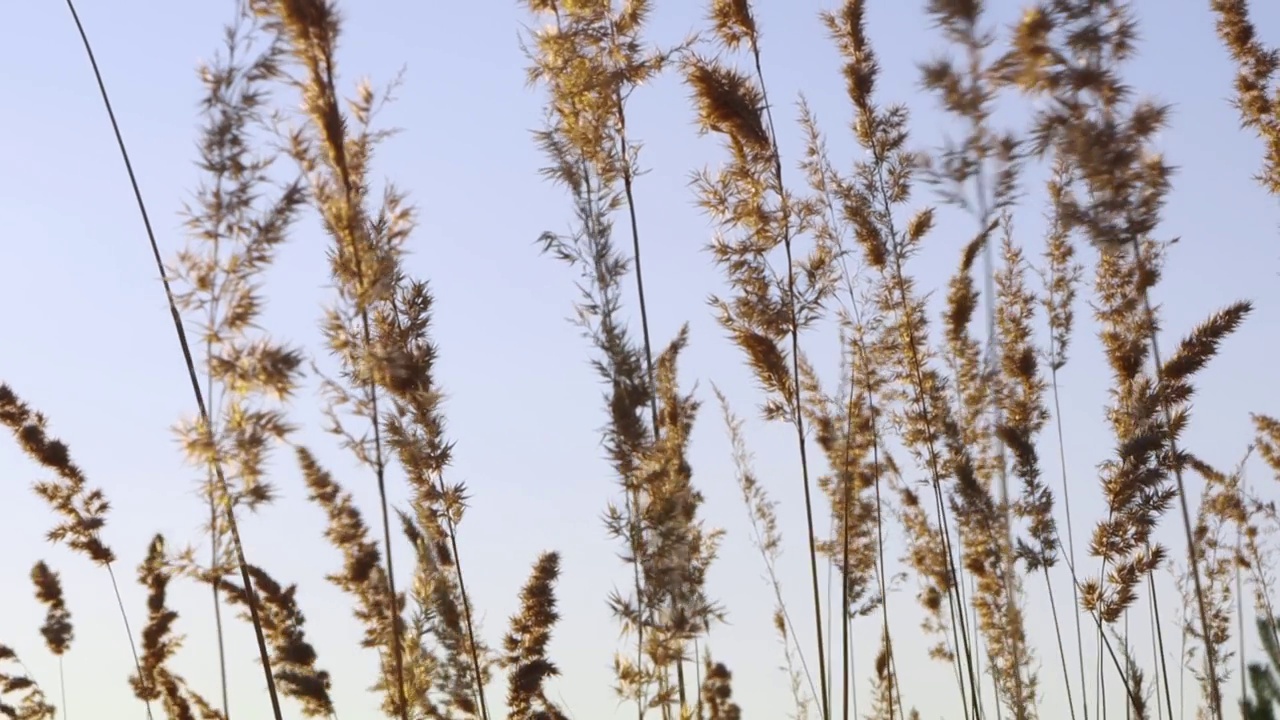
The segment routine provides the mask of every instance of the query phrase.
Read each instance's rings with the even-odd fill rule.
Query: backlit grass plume
[[[138,571],[138,582],[148,589],[147,599],[148,617],[142,632],[142,659],[137,673],[129,679],[136,697],[148,702],[158,701],[169,720],[195,720],[196,716],[187,682],[170,668],[170,662],[184,639],[173,631],[179,614],[167,606],[168,587],[172,575],[165,565],[165,544],[162,536],[156,535],[149,544],[147,554]]]
[[[39,561],[32,567],[31,576],[37,600],[46,608],[45,619],[40,631],[50,652],[58,658],[61,701],[64,712],[67,706],[65,678],[64,656],[69,650],[74,637],[74,629],[64,595],[59,574],[51,569],[44,561]]]
[[[930,480],[932,517],[913,489],[904,486],[898,495],[904,503],[899,512],[905,525],[909,562],[925,585],[919,597],[927,614],[927,628],[940,635],[934,656],[953,660],[966,718],[980,712],[974,651],[962,593],[944,483],[954,478],[966,494],[962,505],[978,525],[990,524],[992,509],[975,471],[974,459],[964,442],[962,426],[954,420],[944,377],[933,367],[935,353],[929,343],[924,306],[905,267],[934,223],[933,209],[924,208],[904,220],[901,216],[910,200],[918,155],[907,148],[907,112],[902,106],[881,107],[874,97],[879,66],[865,33],[863,2],[852,0],[825,18],[829,33],[840,51],[848,95],[854,109],[853,127],[857,141],[869,156],[856,162],[851,176],[840,181],[840,209],[853,228],[865,270],[873,277],[872,308],[882,319],[881,338],[871,345],[877,349],[876,363],[883,363],[892,382],[885,385],[879,404],[899,430],[904,445]],[[954,298],[951,327],[963,326],[968,305],[967,291]]]
[[[561,619],[556,609],[555,584],[559,574],[560,555],[548,551],[539,557],[521,594],[520,612],[511,618],[509,630],[503,641],[505,655],[502,661],[508,672],[508,686],[507,703],[511,720],[568,720],[560,708],[548,698],[544,684],[546,680],[559,675],[559,668],[547,657],[547,647],[553,627]]]
[[[261,621],[272,651],[272,662],[274,674],[282,695],[293,698],[299,702],[305,717],[329,717],[335,712],[329,693],[331,683],[328,672],[318,668],[316,651],[306,639],[304,632],[305,619],[295,600],[297,585],[283,587],[261,568],[251,565],[250,571],[262,608]],[[232,604],[247,606],[247,597],[243,589],[230,580],[222,584],[223,591]]]
[[[328,471],[323,468],[308,449],[299,446],[295,451],[310,500],[324,510],[327,518],[326,539],[343,553],[343,567],[341,572],[328,574],[327,579],[352,597],[357,602],[353,612],[365,628],[363,644],[367,648],[376,648],[387,642],[386,618],[400,618],[397,602],[388,593],[385,573],[377,543],[369,537],[369,530],[350,493],[339,486]],[[395,697],[389,697],[386,701],[394,703]]]
[[[219,583],[237,569],[236,559],[227,541],[229,530],[225,508],[256,510],[273,500],[275,492],[265,473],[272,445],[285,439],[293,428],[278,403],[291,395],[300,379],[303,356],[300,349],[273,341],[258,326],[265,303],[261,279],[288,233],[305,198],[301,184],[295,180],[274,193],[268,191],[277,153],[259,153],[255,140],[264,129],[269,97],[267,85],[277,75],[284,48],[276,39],[260,50],[255,46],[262,33],[243,14],[225,29],[223,53],[199,69],[204,89],[198,165],[203,175],[193,206],[185,209],[189,246],[178,252],[169,272],[177,289],[173,298],[179,310],[199,319],[198,334],[203,351],[204,387],[212,427],[206,427],[200,416],[182,420],[176,431],[189,463],[202,470],[201,487],[209,507],[209,578],[212,584],[215,629],[218,637],[223,714],[230,714]],[[220,468],[227,485],[224,489],[217,476]]]
[[[1102,476],[1110,514],[1097,526],[1092,549],[1109,567],[1110,589],[1090,580],[1082,600],[1110,623],[1135,601],[1137,584],[1160,565],[1166,551],[1150,539],[1151,529],[1174,500],[1178,501],[1202,633],[1210,624],[1208,601],[1202,586],[1179,445],[1189,415],[1190,377],[1216,352],[1217,343],[1237,326],[1250,307],[1239,303],[1211,319],[1197,331],[1203,341],[1186,341],[1172,360],[1163,360],[1156,339],[1158,320],[1148,295],[1160,277],[1161,247],[1154,239],[1173,170],[1152,146],[1154,136],[1167,122],[1168,108],[1148,100],[1134,100],[1118,69],[1133,55],[1138,26],[1128,3],[1102,5],[1083,0],[1037,5],[1026,12],[1014,35],[1013,49],[1002,60],[1003,77],[1029,95],[1052,98],[1055,102],[1035,117],[1035,149],[1064,157],[1081,192],[1063,196],[1063,220],[1070,229],[1079,229],[1099,250],[1096,279],[1102,340],[1115,377],[1110,418],[1118,443],[1116,459],[1107,463]],[[1212,716],[1221,719],[1223,703],[1212,645],[1205,656]]]
[[[109,568],[116,555],[101,539],[101,529],[105,526],[109,503],[100,489],[90,487],[83,472],[70,457],[68,447],[61,441],[46,434],[47,419],[20,399],[8,385],[0,384],[0,422],[11,431],[22,450],[45,469],[53,473],[56,478],[35,483],[34,490],[61,519],[46,535],[50,541],[63,544],[94,562]]]
[[[818,572],[818,546],[802,391],[800,334],[823,316],[823,303],[834,292],[837,269],[835,249],[828,242],[809,242],[809,253],[801,255],[800,240],[806,220],[813,211],[787,188],[764,79],[758,25],[749,0],[712,0],[708,6],[711,35],[724,50],[744,50],[755,73],[742,72],[723,58],[689,53],[682,62],[684,80],[691,92],[699,131],[717,135],[728,155],[727,163],[715,172],[704,168],[692,177],[697,204],[715,225],[715,233],[707,248],[730,288],[730,296],[710,298],[720,324],[742,353],[765,397],[764,418],[786,422],[795,429],[806,519],[819,685],[818,702],[824,719],[831,717]]]
[[[1234,102],[1243,126],[1254,131],[1263,142],[1264,150],[1263,168],[1256,179],[1273,195],[1280,196],[1280,49],[1265,44],[1251,18],[1248,0],[1211,0],[1210,5],[1217,17],[1216,29],[1220,39],[1237,65]]]
[[[637,211],[638,144],[627,128],[627,102],[634,90],[660,73],[672,50],[646,49],[641,35],[650,9],[648,2],[632,1],[617,7],[611,2],[530,2],[527,7],[547,24],[528,37],[529,82],[546,87],[548,95],[546,127],[535,135],[549,164],[542,173],[571,192],[578,226],[570,237],[545,232],[541,240],[544,250],[583,271],[577,320],[603,356],[592,363],[611,389],[608,398],[610,423],[605,433],[611,461],[624,489],[624,506],[608,508],[606,520],[610,533],[628,545],[627,560],[634,567],[631,595],[614,594],[609,603],[624,628],[635,631],[636,653],[619,654],[614,661],[619,694],[636,702],[639,717],[652,707],[669,717],[673,706],[686,713],[691,708],[684,673],[686,647],[707,631],[709,622],[720,614],[703,590],[706,567],[715,554],[715,533],[704,533],[696,516],[701,497],[690,483],[691,472],[684,457],[696,403],[677,395],[674,359],[687,340],[684,331],[655,362],[650,334]],[[635,272],[641,325],[640,343],[632,341],[620,317],[622,278]],[[630,253],[620,250],[613,239],[612,216],[625,208],[632,238]]]
[[[464,487],[447,485],[444,475],[451,445],[443,436],[439,393],[432,376],[433,347],[428,336],[431,297],[426,283],[408,277],[400,267],[404,244],[415,227],[413,208],[395,187],[388,187],[378,205],[370,203],[369,163],[375,147],[389,133],[372,128],[373,115],[390,94],[379,95],[368,83],[361,84],[345,112],[335,84],[336,52],[341,23],[335,5],[327,0],[279,1],[257,0],[252,6],[268,28],[282,35],[301,74],[293,80],[302,97],[303,124],[288,135],[290,152],[308,180],[312,201],[332,242],[330,269],[338,297],[322,325],[328,346],[340,362],[340,381],[326,380],[332,431],[373,471],[379,490],[388,596],[397,598],[386,484],[387,444],[394,450],[413,490],[413,514],[432,544],[432,553],[419,552],[415,576],[415,597],[430,616],[458,617],[442,628],[451,635],[439,638],[450,656],[459,652],[471,667],[431,683],[455,703],[465,696],[474,696],[480,717],[489,717],[484,692],[488,652],[477,638],[458,551],[456,527],[461,518]],[[390,603],[385,638],[395,671],[388,683],[396,694],[396,715],[408,719],[412,702],[428,702],[424,696],[409,698],[406,657],[433,652],[425,647],[406,649],[397,602]],[[338,415],[343,409],[368,423],[369,433],[358,435],[347,429]],[[448,538],[448,562],[428,562],[440,537]],[[435,589],[427,594],[416,591],[427,584]]]

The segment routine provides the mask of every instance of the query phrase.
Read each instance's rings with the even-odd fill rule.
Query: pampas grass
[[[916,68],[923,91],[961,132],[945,140],[924,135],[884,74],[865,0],[844,0],[818,14],[844,84],[844,123],[830,123],[801,95],[793,123],[768,70],[784,53],[751,0],[709,0],[696,30],[670,47],[649,40],[653,18],[668,9],[642,0],[524,0],[526,80],[544,104],[543,124],[530,138],[563,202],[569,229],[528,234],[578,282],[573,318],[602,391],[600,440],[617,497],[603,509],[603,528],[628,576],[604,601],[621,635],[610,662],[619,712],[664,720],[732,720],[761,713],[759,689],[736,683],[733,671],[777,661],[794,718],[911,720],[918,702],[944,703],[952,719],[1175,718],[1175,675],[1193,678],[1197,718],[1225,719],[1234,680],[1250,717],[1266,717],[1265,667],[1247,664],[1246,620],[1277,648],[1274,566],[1280,514],[1244,465],[1220,470],[1188,434],[1201,376],[1255,311],[1251,300],[1236,300],[1167,335],[1155,296],[1172,257],[1162,224],[1176,173],[1156,144],[1171,109],[1127,84],[1142,19],[1132,3],[1060,0],[1031,3],[1012,27],[1001,27],[983,2],[924,1],[940,47]],[[380,177],[378,149],[395,131],[379,121],[401,82],[343,84],[344,9],[334,0],[258,0],[237,4],[219,55],[199,68],[198,184],[184,213],[188,243],[165,264],[134,184],[197,404],[174,428],[185,460],[195,470],[208,548],[151,537],[136,571],[146,606],[125,603],[107,535],[110,503],[31,399],[0,383],[0,423],[45,477],[31,487],[55,517],[47,538],[107,571],[134,659],[128,684],[148,717],[212,720],[252,717],[350,717],[338,691],[350,681],[302,610],[311,589],[291,565],[269,568],[240,534],[237,516],[281,517],[282,456],[296,472],[319,530],[327,578],[348,605],[379,712],[401,720],[566,720],[578,715],[562,695],[564,659],[553,638],[578,621],[557,598],[557,584],[572,568],[556,547],[539,551],[501,636],[481,622],[491,598],[471,596],[486,566],[463,534],[472,492],[454,470],[440,357],[467,351],[436,340],[437,288],[405,262],[422,220],[409,192]],[[690,172],[689,198],[711,226],[701,242],[722,283],[707,298],[719,335],[701,333],[688,307],[667,339],[655,336],[671,270],[651,261],[656,194],[646,178],[637,115],[651,110],[644,89],[661,81],[683,84],[687,103],[673,109],[713,150],[714,163]],[[40,560],[29,571],[45,647],[57,659],[60,712],[10,646],[0,645],[0,716],[23,720],[131,713],[78,698],[72,609],[87,600],[63,592],[63,572]],[[1213,0],[1218,35],[1238,68],[1235,103],[1243,123],[1263,140],[1261,184],[1280,194],[1277,65],[1242,1]],[[318,349],[285,340],[266,315],[275,258],[308,216],[320,220],[329,283]],[[1060,374],[1080,351],[1078,316],[1094,319],[1109,388],[1097,418],[1112,446],[1091,479],[1071,456]],[[740,592],[712,584],[726,544],[746,542],[759,555],[771,622],[730,622]],[[745,364],[758,392],[736,397],[711,378],[709,395],[690,374],[689,353],[720,342]],[[254,699],[231,691],[229,606],[255,631],[266,696]],[[731,472],[747,515],[749,537],[733,538],[711,521],[714,478]],[[744,408],[785,429],[793,457],[761,475]],[[1280,421],[1259,407],[1239,448],[1280,476]],[[325,439],[365,472],[352,475],[300,431],[306,379],[315,378]],[[695,464],[693,446],[712,396],[728,447],[719,467]],[[203,613],[175,602],[184,583],[210,593],[211,645],[187,647],[183,629]],[[778,641],[774,660],[711,652],[726,632]],[[944,257],[953,271],[944,287],[926,287],[923,253]],[[778,508],[791,501],[804,511],[803,537],[784,531]],[[1097,490],[1106,512],[1082,519],[1070,498]],[[1165,640],[1176,612],[1184,669],[1171,666]],[[1042,585],[1054,636],[1037,631],[1033,598]],[[907,679],[922,671],[942,680],[927,699]],[[787,583],[793,561],[808,575],[801,604]],[[129,156],[100,74],[100,87],[131,179]],[[1156,577],[1173,570],[1181,597],[1158,594]],[[917,647],[936,667],[919,669],[901,659]],[[1147,621],[1151,663],[1130,629]],[[1007,121],[999,106],[1029,100],[1030,110]],[[836,599],[819,591],[822,570],[840,583]],[[1060,682],[1065,707],[1047,703],[1046,687]],[[1079,523],[1090,523],[1086,557],[1075,544]],[[1029,211],[1048,218],[1042,238],[1025,219]],[[870,669],[854,667],[859,648],[872,648]],[[189,656],[217,673],[180,671]],[[906,586],[916,603],[891,601]]]

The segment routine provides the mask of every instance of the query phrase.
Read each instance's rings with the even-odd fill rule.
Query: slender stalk
[[[1088,720],[1087,682],[1083,654],[1082,626],[1079,613],[1080,600],[1078,579],[1074,577],[1074,567],[1076,562],[1069,488],[1061,407],[1057,363],[1051,362],[1051,380],[1060,464],[1062,468],[1062,493],[1067,532],[1067,554],[1073,576],[1072,590],[1078,661],[1080,674],[1082,703],[1081,702],[1083,720]],[[1051,336],[1051,358],[1054,352],[1052,348],[1055,341]]]
[[[1148,577],[1154,628],[1154,634],[1159,654],[1159,665],[1165,690],[1165,697],[1168,713],[1172,718],[1172,702],[1169,687],[1168,665],[1165,654],[1163,634],[1160,629],[1161,625],[1158,595],[1155,587],[1154,574],[1149,574]]]
[[[445,512],[446,525],[457,576],[468,637],[469,652],[475,679],[475,687],[478,703],[481,710],[481,717],[487,720],[489,717],[484,687],[481,664],[476,640],[471,606],[463,575],[462,563],[457,540],[456,525],[450,513]],[[439,490],[443,496],[445,492],[444,480],[442,475],[437,478]]]
[[[1223,720],[1221,691],[1216,668],[1217,664],[1216,649],[1209,636],[1209,613],[1198,565],[1200,556],[1193,532],[1181,463],[1174,463],[1173,469],[1186,541],[1190,573],[1192,577],[1205,645],[1206,668],[1209,679],[1211,709],[1215,720]],[[1163,382],[1163,363],[1153,319],[1154,315],[1149,293],[1144,289],[1143,302],[1150,329],[1149,337],[1157,383]],[[1134,254],[1134,260],[1141,273],[1143,264],[1140,244],[1136,236],[1131,239],[1131,247]],[[1171,427],[1173,423],[1171,409],[1165,401],[1162,408],[1166,425]],[[1178,457],[1179,451],[1176,438],[1169,436],[1169,448],[1172,456]]]
[[[158,245],[130,158],[99,67],[86,31],[72,0],[66,0],[90,64],[119,149],[121,154],[159,273],[200,415],[207,431],[211,431],[212,425],[198,379],[192,354]],[[227,506],[226,516],[254,630],[260,657],[275,720],[282,720],[282,713],[260,616],[256,590],[253,588],[234,510]],[[215,448],[212,459],[220,491],[227,497],[227,483]],[[108,565],[123,615],[123,606],[113,572]],[[135,665],[140,667],[134,647]],[[148,702],[148,717],[152,713]],[[124,623],[128,629],[127,616]]]
[[[974,720],[981,718],[981,705],[977,675],[974,665],[974,653],[971,647],[965,620],[963,616],[965,604],[960,586],[961,578],[957,570],[941,486],[941,466],[933,440],[934,434],[929,431],[927,439],[927,449],[933,477],[932,485],[934,490],[936,509],[939,514],[940,538],[943,543],[943,550],[947,557],[948,569],[952,587],[948,597],[953,617],[953,632],[958,632],[963,642],[963,649],[968,671],[970,698]],[[932,429],[933,421],[923,394],[924,382],[919,354],[912,343],[909,358],[914,377],[917,399],[925,426]],[[895,283],[899,292],[902,309],[909,307],[903,276],[901,257],[895,251],[893,255],[894,263]],[[908,326],[906,333],[909,337],[915,337],[915,330],[909,313],[904,311],[904,319]],[[882,192],[887,211],[887,192]],[[879,181],[884,182],[882,174]]]
[[[1241,687],[1240,692],[1240,703],[1243,704],[1248,699],[1247,684],[1247,658],[1244,625],[1244,612],[1242,590],[1241,565],[1238,561],[1234,566],[1237,622],[1237,633],[1239,641],[1239,665],[1238,669]],[[1236,550],[1236,558],[1243,558],[1242,541],[1242,528],[1237,526]],[[1243,472],[1241,472],[1240,487],[1237,492],[1242,503],[1244,502],[1245,493]]]
[[[650,389],[650,409],[654,443],[659,440],[660,430],[652,348],[650,328],[641,254],[641,244],[634,191],[634,174],[630,159],[630,148],[628,140],[624,99],[620,88],[614,92],[621,160],[620,166],[632,240],[632,250],[647,378]],[[679,658],[676,663],[679,702],[682,709],[687,708],[686,688],[684,676],[683,659]],[[638,645],[643,653],[643,632],[641,622],[638,626]]]
[[[1060,627],[1059,619],[1056,602],[1047,566],[1043,570],[1055,630],[1055,634],[1063,671],[1064,682],[1071,719],[1075,720],[1076,715],[1073,695],[1071,689],[1070,676],[1066,654]]]
[[[144,677],[142,674],[140,660],[131,627],[112,564],[107,562],[106,567],[121,616],[132,653],[136,671],[140,678]],[[148,720],[153,718],[150,701],[144,700]]]
[[[956,647],[963,646],[968,671],[970,700],[976,720],[980,715],[981,702],[978,696],[978,685],[966,622],[963,616],[964,600],[953,552],[948,522],[940,484],[941,468],[932,433],[933,421],[922,393],[923,383],[920,358],[913,344],[909,360],[917,403],[920,407],[923,421],[926,426],[926,448],[932,480],[936,509],[939,514],[939,534],[947,560],[948,578],[951,586],[948,591],[948,601]],[[873,144],[872,150],[881,209],[888,224],[888,236],[896,243],[898,236],[892,218],[892,210],[884,171],[885,157],[880,146]],[[899,294],[907,337],[915,337],[915,330],[910,313],[906,312],[907,300],[899,252],[891,253],[894,259],[892,280]],[[965,688],[961,678],[960,687],[963,696]],[[964,716],[969,717],[969,711],[966,707]],[[957,608],[960,616],[957,622]]]
[[[63,720],[67,720],[68,716],[65,674],[64,658],[59,655],[58,662],[59,681],[61,702],[61,712]]]
[[[210,568],[214,571],[210,583],[212,595],[215,630],[218,654],[221,697],[224,720],[230,720],[225,640],[221,602],[221,536],[218,525],[216,486],[211,466],[208,470],[210,524],[211,558]],[[205,383],[211,394],[211,416],[219,416],[219,398],[213,394],[213,367],[211,361],[213,353],[213,339],[211,334],[205,343],[206,370]],[[210,305],[209,315],[211,327],[216,318],[221,297],[218,291],[218,278],[215,272],[210,278]],[[215,259],[219,257],[220,234],[214,234],[212,255]],[[221,190],[222,174],[217,177],[218,194]]]
[[[854,400],[855,386],[851,381],[850,396],[847,408],[844,479],[842,483],[841,528],[842,551],[841,556],[841,587],[842,599],[841,603],[842,703],[842,720],[850,720],[850,684],[852,672],[851,651],[851,607],[849,595],[850,586],[849,577],[850,567],[849,547],[851,538],[849,510],[851,501],[852,480],[849,476],[850,451],[851,439],[854,423]],[[832,627],[829,619],[828,630]]]
[[[804,421],[799,396],[801,381],[799,366],[799,327],[796,304],[795,275],[789,210],[785,194],[782,194],[783,238],[787,269],[787,310],[790,322],[792,381],[796,390],[792,412],[799,450],[808,536],[809,556],[821,693],[822,716],[824,720],[831,720],[830,697],[827,680],[826,653],[822,631],[821,602],[818,574],[816,537]],[[781,156],[763,72],[759,47],[753,34],[750,40],[750,48],[763,100],[774,163],[775,182],[780,190],[784,187]]]
[[[399,608],[399,596],[396,588],[388,504],[385,483],[385,462],[383,454],[378,396],[376,383],[370,378],[367,393],[370,403],[371,423],[374,435],[374,464],[380,504],[380,513],[383,530],[383,538],[387,569],[387,581],[390,600],[388,613],[392,633],[392,644],[400,704],[401,720],[409,720],[407,692],[404,679],[403,641]],[[366,349],[371,347],[372,342],[367,307],[363,302],[360,313],[361,319],[362,340]],[[353,258],[357,275],[361,274],[358,248],[353,245]]]
[[[1161,654],[1159,651],[1159,644],[1157,640],[1156,634],[1152,631],[1151,638],[1153,657],[1153,662],[1159,665],[1159,657]],[[1156,703],[1157,715],[1157,720],[1163,720],[1165,713],[1165,708],[1158,702]],[[1164,682],[1164,687],[1167,698],[1171,703],[1171,697],[1169,694],[1168,682]],[[1155,623],[1155,617],[1154,608],[1152,608],[1151,619],[1153,627]],[[1156,691],[1159,692],[1160,683],[1158,681]]]

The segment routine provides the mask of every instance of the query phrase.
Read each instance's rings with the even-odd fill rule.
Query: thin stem
[[[1210,700],[1215,720],[1223,720],[1221,690],[1216,670],[1217,661],[1216,650],[1210,636],[1208,604],[1204,592],[1198,563],[1200,558],[1194,535],[1181,465],[1175,461],[1173,467],[1187,547],[1188,558],[1201,624],[1202,635],[1205,639],[1205,660],[1209,680]],[[1154,324],[1154,314],[1149,293],[1144,287],[1142,297],[1149,328],[1149,336],[1157,383],[1163,384],[1163,370],[1160,348]],[[1143,266],[1142,252],[1138,239],[1135,235],[1131,240],[1135,263],[1140,273]],[[1173,426],[1172,412],[1167,402],[1161,402],[1166,427]],[[1179,453],[1176,437],[1169,436],[1169,446],[1172,456],[1178,457]]]
[[[1100,643],[1098,649],[1098,669],[1100,673],[1103,669],[1102,662],[1103,657],[1102,652],[1104,647],[1120,675],[1127,697],[1131,703],[1136,697],[1124,674],[1123,667],[1109,640],[1103,631],[1103,625],[1101,616],[1097,611],[1089,610],[1088,612],[1098,631]],[[1066,561],[1072,580],[1078,591],[1080,583],[1073,563],[1068,558]],[[1104,710],[1106,706],[1102,701],[1102,695],[1100,691],[1096,699],[1099,704],[1100,712]],[[1063,543],[1055,528],[1054,532],[1059,546]]]
[[[64,659],[61,653],[58,658],[59,682],[61,701],[61,707],[63,720],[67,720],[68,716],[65,674]]]
[[[1055,597],[1047,566],[1043,566],[1043,570],[1055,631],[1059,653],[1062,665],[1064,680],[1064,687],[1066,691],[1070,717],[1074,720],[1076,716],[1073,695],[1071,690],[1070,675],[1067,662],[1065,648],[1060,627]]]
[[[969,693],[975,720],[981,717],[979,690],[974,662],[974,653],[971,647],[966,623],[963,615],[965,606],[956,563],[954,557],[945,505],[942,494],[940,465],[931,430],[933,423],[923,392],[925,386],[922,371],[922,363],[915,345],[911,344],[909,358],[914,377],[917,398],[923,422],[930,430],[927,434],[926,443],[933,477],[932,482],[935,498],[936,509],[939,514],[940,539],[943,543],[943,550],[947,557],[949,578],[952,586],[948,596],[953,618],[953,633],[958,631],[963,643],[969,678]],[[906,333],[907,337],[916,337],[908,305],[900,254],[895,250],[894,254],[895,278],[904,320],[908,325]]]
[[[1152,649],[1154,662],[1159,664],[1161,655],[1156,635],[1153,631],[1151,635]],[[1157,711],[1157,720],[1163,720],[1165,713],[1165,707],[1158,702],[1155,703]],[[1166,675],[1164,686],[1164,690],[1167,700],[1171,705],[1171,697]],[[1152,606],[1151,620],[1153,627],[1156,622],[1154,608]],[[1161,682],[1156,682],[1156,691],[1159,692]]]
[[[638,517],[640,505],[639,487],[624,476],[623,480],[625,495],[628,531],[628,538],[636,601],[640,616],[635,624],[637,635],[637,670],[643,669],[644,649],[644,588],[639,560],[641,545],[641,529]],[[597,238],[602,236],[599,214],[594,211],[595,197],[592,186],[592,174],[589,166],[585,159],[579,159],[583,179],[584,207],[593,211],[584,213],[582,218],[585,230],[590,237]],[[644,683],[638,683],[637,718],[643,720],[647,704]],[[559,28],[559,18],[557,14],[557,25]]]
[[[195,364],[158,245],[119,125],[114,113],[104,81],[86,32],[72,0],[65,3],[70,11],[88,58],[123,160],[159,273],[201,418],[207,430],[212,427],[195,368]],[[240,571],[275,720],[282,720],[282,713],[260,617],[257,594],[253,586],[233,509],[228,505],[226,514]],[[221,491],[227,496],[227,483],[215,448],[212,459]],[[112,581],[123,614],[123,605],[112,571]],[[135,646],[135,666],[139,665]],[[148,702],[148,717],[152,713]],[[130,641],[132,646],[132,634],[130,630]]]
[[[969,692],[975,720],[981,716],[981,704],[967,628],[963,615],[964,603],[952,547],[940,482],[941,472],[936,448],[933,441],[932,420],[923,396],[923,380],[918,352],[912,344],[909,358],[916,397],[926,429],[926,447],[930,468],[936,508],[939,514],[939,533],[947,559],[948,579],[951,585],[948,591],[948,602],[952,618],[952,631],[958,649],[962,638],[970,685]],[[871,148],[876,169],[876,182],[889,237],[896,245],[898,236],[893,222],[888,190],[884,174],[885,157],[881,147],[873,142]],[[900,254],[895,246],[892,254],[894,261],[893,279],[902,304],[899,311],[906,326],[906,337],[915,337],[915,330],[908,307]],[[965,687],[961,676],[960,689],[963,698]],[[957,623],[957,606],[959,606],[960,617]],[[970,717],[966,706],[965,717]]]
[[[1179,696],[1179,720],[1184,720],[1185,716],[1185,683],[1187,670],[1185,662],[1179,663],[1180,669]],[[1184,623],[1181,635],[1181,652],[1180,657],[1185,659],[1187,656],[1187,649],[1188,633]]]
[[[136,671],[140,680],[145,678],[141,671],[140,662],[128,617],[119,588],[112,564],[107,562],[105,566],[108,572],[112,587],[122,619],[134,661]],[[144,699],[148,720],[153,718],[150,701]]]
[[[842,550],[841,561],[841,586],[842,598],[841,603],[842,615],[841,619],[842,683],[842,720],[850,720],[850,685],[852,672],[851,651],[851,628],[849,564],[851,486],[853,482],[850,470],[852,437],[854,421],[854,400],[856,388],[851,378],[850,392],[847,413],[845,440],[845,464],[842,480],[841,533]],[[832,627],[829,619],[828,630]]]
[[[1051,379],[1060,463],[1062,470],[1062,492],[1067,532],[1067,552],[1072,569],[1076,561],[1074,546],[1073,528],[1065,448],[1064,432],[1060,399],[1057,361],[1051,361]],[[1080,604],[1078,584],[1073,576],[1072,589],[1078,660],[1080,673],[1082,702],[1082,720],[1088,720],[1087,684],[1083,651],[1082,627],[1079,610]],[[1055,357],[1053,333],[1050,333],[1051,350],[1050,355],[1051,359]]]
[[[383,536],[387,565],[387,583],[390,596],[389,611],[392,634],[393,650],[400,704],[401,720],[408,720],[408,699],[404,679],[403,644],[399,606],[399,595],[396,589],[388,505],[385,483],[385,461],[383,457],[378,396],[375,383],[370,379],[367,392],[370,402],[371,423],[374,433],[375,471],[379,495]],[[366,349],[372,347],[367,307],[361,307],[362,340]],[[358,276],[360,263],[357,256],[355,263]],[[358,251],[353,254],[358,256]]]
[[[221,536],[218,525],[216,486],[211,466],[207,471],[209,509],[210,513],[211,563],[212,576],[210,583],[212,594],[215,629],[218,653],[220,686],[224,720],[230,720],[225,641],[221,604]],[[214,334],[210,331],[205,344],[206,385],[211,395],[211,416],[219,416],[220,397],[212,392],[214,384],[212,359]],[[218,282],[217,273],[211,273],[209,283],[210,306],[208,315],[210,327],[214,326],[217,321],[222,289]],[[221,235],[215,232],[213,236],[213,255],[215,266],[219,261]],[[218,173],[216,194],[221,195],[223,175]],[[235,48],[233,43],[230,49],[229,63],[233,60]],[[210,427],[209,434],[214,435]]]
[[[1247,648],[1244,638],[1244,612],[1242,590],[1241,563],[1234,563],[1237,623],[1237,631],[1240,650],[1239,651],[1240,701],[1241,707],[1248,698],[1247,683]],[[1244,558],[1242,546],[1243,535],[1242,530],[1238,525],[1236,541],[1236,558]],[[1244,483],[1243,470],[1240,470],[1237,494],[1242,505],[1244,501]]]
[[[1161,623],[1158,596],[1155,586],[1154,573],[1149,573],[1148,575],[1153,621],[1155,628],[1154,634],[1159,653],[1159,663],[1165,689],[1165,697],[1168,713],[1172,718],[1172,702],[1169,687],[1168,664],[1165,656],[1163,634],[1161,630]]]
[[[1129,609],[1125,609],[1123,616],[1124,632],[1126,646],[1129,642],[1130,633],[1129,630]],[[1126,720],[1132,720],[1132,703],[1126,703],[1125,708],[1125,716]],[[1126,662],[1125,671],[1125,677],[1127,681],[1129,677],[1129,664]]]
[[[641,254],[641,245],[634,191],[634,175],[630,157],[630,150],[626,127],[625,100],[620,89],[615,92],[616,112],[621,159],[621,172],[632,239],[632,249],[636,280],[636,285],[648,384],[650,389],[649,400],[654,443],[659,440],[660,430],[652,345]],[[679,702],[682,710],[688,706],[682,656],[676,662]],[[638,634],[641,653],[643,646],[643,636]]]
[[[461,559],[457,541],[456,525],[451,514],[445,511],[446,525],[448,533],[461,597],[468,636],[469,652],[472,662],[475,675],[475,686],[481,712],[481,717],[487,720],[489,716],[488,712],[478,648],[474,631],[472,611],[464,580]],[[438,483],[439,490],[443,496],[445,489],[443,476],[438,476]]]
[[[753,35],[750,45],[756,73],[760,86],[773,154],[775,180],[779,191],[783,224],[783,244],[786,256],[787,272],[787,309],[790,321],[792,380],[796,395],[793,399],[792,415],[796,431],[801,466],[808,537],[809,556],[821,692],[822,718],[831,720],[830,697],[828,688],[824,640],[822,632],[821,601],[817,563],[816,535],[812,502],[804,422],[799,394],[801,386],[799,366],[799,326],[796,305],[795,275],[789,210],[784,190],[781,157],[763,73],[759,47]]]

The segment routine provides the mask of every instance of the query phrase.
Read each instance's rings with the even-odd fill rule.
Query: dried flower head
[[[46,619],[40,630],[48,648],[57,657],[65,654],[74,638],[74,632],[69,611],[67,607],[58,573],[54,571],[43,561],[39,561],[32,567],[31,578],[35,587],[37,600],[46,607]]]

